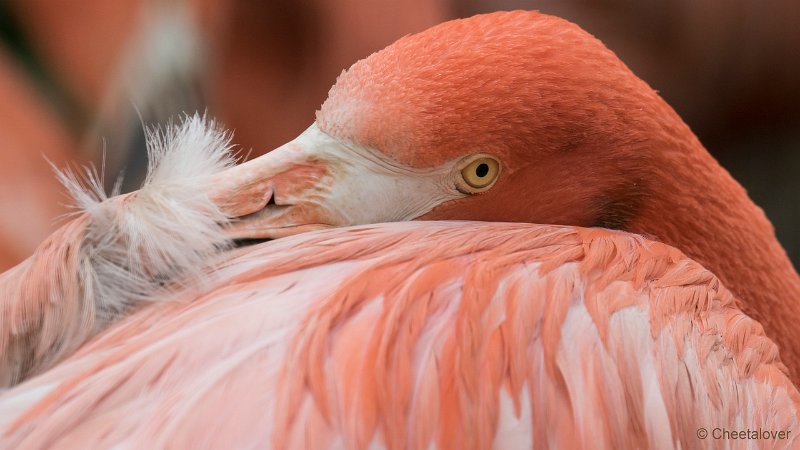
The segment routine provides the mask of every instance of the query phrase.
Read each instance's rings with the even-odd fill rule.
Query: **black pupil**
[[[478,177],[484,177],[488,174],[489,170],[489,166],[485,163],[480,163],[476,168],[476,172],[475,172]]]

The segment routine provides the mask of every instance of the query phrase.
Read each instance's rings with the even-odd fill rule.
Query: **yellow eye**
[[[465,165],[461,170],[461,176],[464,182],[464,187],[467,193],[473,193],[480,192],[489,188],[496,180],[500,172],[500,163],[492,157],[485,155],[476,155],[467,160]]]

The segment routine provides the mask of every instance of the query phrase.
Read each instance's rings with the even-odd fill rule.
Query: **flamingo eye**
[[[486,155],[475,155],[465,160],[462,164],[461,175],[458,185],[459,189],[466,193],[471,194],[485,191],[492,186],[498,177],[500,172],[500,164],[498,160],[493,157]]]

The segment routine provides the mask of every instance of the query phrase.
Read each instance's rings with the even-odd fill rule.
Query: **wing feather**
[[[54,369],[0,395],[0,445],[11,448],[68,447],[164,447],[465,449],[472,448],[713,448],[717,441],[697,439],[697,428],[797,430],[800,395],[787,378],[774,344],[766,338],[760,326],[737,308],[735,300],[713,275],[672,248],[620,232],[539,225],[432,222],[373,225],[309,233],[237,250],[210,275],[208,291],[174,302],[154,303],[118,323]],[[731,447],[792,448],[793,439],[762,441],[728,441]]]

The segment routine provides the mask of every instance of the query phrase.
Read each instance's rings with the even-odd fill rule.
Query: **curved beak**
[[[452,164],[425,169],[413,168],[399,164],[377,151],[342,142],[319,130],[315,124],[294,140],[258,158],[221,172],[209,187],[209,197],[231,220],[228,230],[232,239],[277,238],[324,228],[372,223],[411,220],[429,211],[442,202],[464,196],[453,188],[448,188],[453,169]]]
[[[231,239],[277,238],[332,226],[331,219],[318,202],[331,178],[331,167],[328,161],[312,151],[298,138],[262,156],[219,173],[210,187],[209,197],[231,220],[228,229]]]

